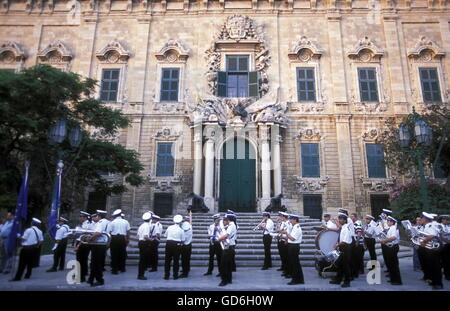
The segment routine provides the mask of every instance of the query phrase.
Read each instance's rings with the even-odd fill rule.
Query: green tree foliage
[[[145,181],[140,174],[143,169],[136,152],[125,148],[114,141],[114,137],[129,124],[129,120],[118,110],[112,109],[94,98],[96,81],[70,72],[64,72],[47,65],[38,65],[17,73],[0,71],[0,208],[13,208],[21,181],[25,159],[30,161],[30,210],[40,210],[49,204],[51,195],[51,186],[57,161],[61,157],[65,164],[62,191],[64,202],[71,202],[80,197],[87,186],[108,195],[121,193],[127,190],[121,179],[114,181],[104,177],[113,174],[121,177],[132,186],[139,186]],[[81,127],[83,140],[78,148],[72,148],[67,137],[61,144],[49,145],[48,131],[60,118],[66,118],[69,131],[77,126]]]

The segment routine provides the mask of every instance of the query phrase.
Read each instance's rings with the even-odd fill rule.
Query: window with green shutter
[[[423,98],[424,102],[441,102],[441,97],[439,84],[438,73],[436,68],[419,68],[422,90]]]
[[[106,102],[116,102],[117,100],[118,89],[119,83],[120,69],[103,69],[102,72],[101,89],[100,96],[100,100]]]
[[[360,91],[360,100],[363,102],[379,102],[377,85],[376,70],[375,68],[358,68],[359,87]]]
[[[174,174],[174,158],[172,152],[173,143],[169,142],[161,142],[157,144],[157,155],[156,172],[156,176],[173,176]]]
[[[163,102],[178,102],[179,76],[179,68],[162,68],[161,88],[160,101]]]
[[[368,170],[368,178],[386,178],[386,169],[384,163],[384,147],[380,144],[366,144],[366,151]]]
[[[319,147],[319,143],[301,143],[301,159],[302,177],[320,177],[320,166]]]
[[[297,68],[297,93],[299,102],[316,102],[315,77],[314,72],[314,68]]]
[[[226,71],[219,71],[217,78],[217,96],[222,97],[259,97],[259,76],[257,71],[249,71],[249,56],[237,55],[228,55],[226,58]]]

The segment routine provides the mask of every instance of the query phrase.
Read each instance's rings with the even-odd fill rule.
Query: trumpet
[[[82,244],[93,245],[97,245],[108,246],[112,237],[109,234],[105,233],[101,233],[100,238],[98,238],[94,241],[87,241],[88,238],[92,237],[92,235],[97,232],[93,230],[84,229],[77,227],[74,229],[70,229],[70,236],[73,238],[79,239],[80,243]]]
[[[260,229],[259,227],[265,222],[264,218],[263,220],[251,230],[256,231]]]

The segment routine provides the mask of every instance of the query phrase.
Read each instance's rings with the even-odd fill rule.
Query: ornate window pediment
[[[307,62],[314,59],[319,59],[324,51],[320,49],[305,36],[301,36],[297,41],[292,43],[292,46],[288,54],[289,59],[292,61],[296,61]]]
[[[51,43],[44,49],[37,54],[39,61],[43,63],[54,64],[64,64],[68,65],[71,61],[73,59],[73,55],[69,48],[60,40],[55,40]]]
[[[382,137],[385,133],[386,132],[381,129],[377,128],[370,128],[363,132],[361,136],[364,142],[375,142],[377,139]]]
[[[323,138],[319,130],[315,128],[311,127],[301,127],[298,132],[298,134],[293,138],[295,139],[303,141],[319,141]]]
[[[433,41],[428,39],[423,35],[418,41],[415,46],[412,50],[408,51],[408,57],[412,59],[421,61],[422,62],[426,62],[431,61],[435,59],[439,59],[445,56],[445,52]]]
[[[130,57],[130,52],[126,49],[123,46],[120,42],[114,40],[110,42],[96,54],[96,56],[99,61],[103,63],[126,63]]]
[[[377,47],[370,38],[366,36],[357,42],[354,48],[347,53],[347,55],[350,59],[361,62],[379,62],[384,53],[381,49]]]
[[[25,60],[26,56],[25,52],[22,49],[18,43],[12,41],[8,41],[3,43],[0,47],[0,63],[3,64],[11,64],[23,62]]]
[[[180,62],[185,63],[187,60],[189,56],[189,50],[183,47],[183,45],[177,40],[169,40],[159,52],[155,54],[155,56],[159,62],[167,62],[171,63],[176,62]]]
[[[182,133],[183,132],[174,130],[168,127],[164,127],[164,128],[160,130],[153,136],[151,137],[155,140],[170,141],[174,141],[178,139],[182,134]]]

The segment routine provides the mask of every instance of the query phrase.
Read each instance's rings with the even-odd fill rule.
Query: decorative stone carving
[[[176,177],[166,177],[160,178],[153,176],[150,174],[148,174],[147,177],[149,184],[152,184],[154,189],[159,192],[174,192],[175,190],[174,186],[181,183],[181,178],[174,176]]]
[[[72,60],[73,56],[72,52],[70,50],[61,40],[55,40],[51,43],[44,49],[37,54],[37,56],[40,62],[53,64],[64,63],[68,64]]]
[[[177,40],[169,40],[159,52],[155,54],[155,56],[159,62],[169,62],[171,63],[176,62],[181,62],[185,63],[187,60],[189,56],[189,50],[183,47],[181,43]]]
[[[22,49],[18,43],[12,41],[8,41],[3,43],[0,47],[0,63],[10,64],[15,63],[19,63],[25,60],[26,56],[24,51]]]
[[[434,41],[430,40],[424,36],[421,36],[415,46],[412,50],[408,51],[408,57],[423,62],[427,62],[431,61],[435,59],[439,59],[445,56],[445,53]]]
[[[256,34],[252,20],[246,16],[238,14],[234,14],[236,15],[229,16],[226,21],[222,26],[220,31],[215,40],[234,40],[238,42],[244,39],[259,39]]]
[[[313,59],[319,59],[324,51],[321,50],[305,36],[299,37],[297,42],[293,42],[290,50],[288,56],[291,61],[295,61],[297,60],[303,62],[307,62]]]
[[[299,130],[297,135],[293,137],[295,138],[293,139],[306,140],[319,140],[323,137],[322,136],[319,130],[315,128],[309,127],[301,127]]]
[[[168,127],[165,127],[156,133],[152,138],[156,140],[172,141],[176,140],[182,135],[182,131],[176,131]]]
[[[303,113],[319,113],[325,110],[325,104],[324,102],[310,103],[305,103],[291,102],[290,104],[289,102],[290,109],[291,111]]]
[[[303,177],[296,176],[297,182],[296,180],[296,185],[300,192],[312,192],[323,191],[329,180],[329,177],[327,176],[320,178],[301,178]]]
[[[371,142],[375,141],[387,132],[388,131],[384,131],[378,128],[371,128],[367,130],[361,135],[361,136],[363,140],[367,142]]]
[[[374,44],[372,40],[371,41],[366,35],[364,38],[360,39],[353,49],[347,52],[347,56],[351,59],[362,62],[379,61],[383,55],[383,51]]]
[[[366,113],[375,113],[388,111],[387,110],[388,107],[386,103],[380,102],[364,102],[360,103],[356,103],[354,104],[355,108],[356,111]]]
[[[378,192],[385,192],[387,191],[394,186],[396,181],[396,177],[377,179],[361,177],[360,176],[361,183],[362,181],[363,186],[367,187],[369,191]]]
[[[130,56],[130,52],[126,49],[123,46],[120,42],[114,40],[110,42],[96,54],[96,56],[99,61],[103,63],[126,63],[128,60]]]

